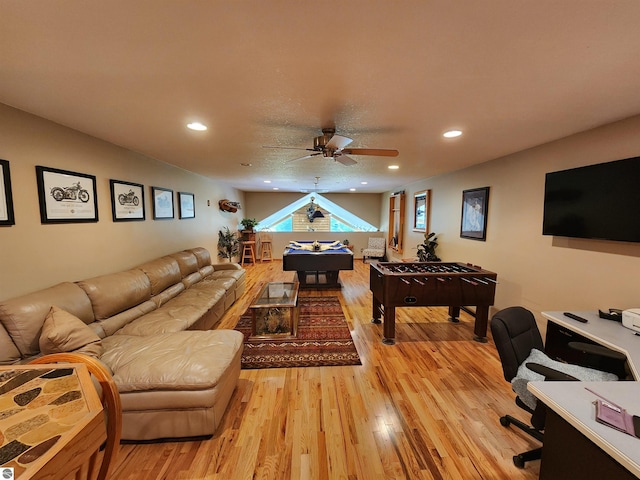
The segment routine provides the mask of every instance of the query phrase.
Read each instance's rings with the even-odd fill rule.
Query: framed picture
[[[489,187],[473,189],[463,191],[461,223],[461,228],[460,237],[484,241],[486,238],[487,216],[489,193]]]
[[[127,182],[111,179],[110,183],[112,210],[113,222],[124,221],[145,221],[144,196],[144,187],[140,184]]]
[[[195,218],[195,199],[194,194],[186,192],[178,192],[179,204],[179,218],[184,219]]]
[[[173,190],[159,187],[152,187],[153,209],[154,220],[169,219],[173,219],[174,217]]]
[[[96,191],[96,176],[40,166],[36,166],[36,172],[41,218],[41,223],[67,223],[98,222],[98,209]]]
[[[425,191],[421,191],[414,194],[414,221],[413,230],[419,232],[427,232],[429,221],[430,193],[430,189]]]
[[[0,160],[0,226],[9,226],[15,224],[12,195],[10,175],[9,162],[5,160]]]

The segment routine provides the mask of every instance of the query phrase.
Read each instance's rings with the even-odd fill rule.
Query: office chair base
[[[506,428],[512,424],[526,433],[531,436],[540,441],[543,441],[543,433],[539,430],[538,430],[515,418],[509,415],[504,416],[500,417],[500,424]]]
[[[541,459],[542,452],[542,448],[540,447],[535,449],[513,456],[513,462],[516,467],[521,468],[525,468],[525,463],[529,461]]]

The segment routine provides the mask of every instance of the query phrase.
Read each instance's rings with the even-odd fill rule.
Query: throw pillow
[[[102,355],[103,351],[100,337],[80,319],[70,313],[63,310],[56,306],[52,306],[44,322],[39,341],[40,351],[45,354],[68,352],[80,353],[92,356],[98,358]]]

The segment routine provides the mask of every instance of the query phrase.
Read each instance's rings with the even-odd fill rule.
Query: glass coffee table
[[[299,282],[270,282],[264,286],[250,307],[252,318],[252,327],[251,338],[276,339],[296,337],[299,317],[298,296]]]

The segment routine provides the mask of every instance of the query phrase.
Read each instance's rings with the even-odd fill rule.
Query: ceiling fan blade
[[[334,134],[328,142],[327,141],[326,147],[327,149],[338,150],[342,149],[353,141],[352,139],[338,135]]]
[[[334,160],[346,166],[350,166],[358,163],[357,162],[357,161],[345,155],[334,156]]]
[[[399,153],[398,150],[388,149],[377,149],[355,148],[342,149],[342,152],[346,154],[359,155],[366,155],[397,157]]]
[[[276,146],[269,146],[263,145],[262,148],[281,149],[289,149],[300,150],[311,151],[315,151],[314,149],[298,147],[294,147]]]
[[[290,160],[289,160],[285,163],[290,163],[305,160],[321,154],[323,152],[316,152],[318,153],[310,154],[305,156]]]

